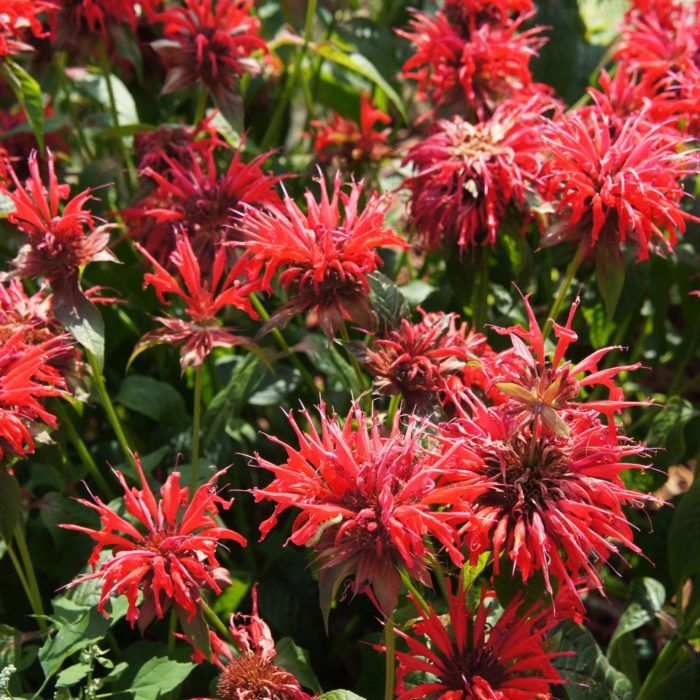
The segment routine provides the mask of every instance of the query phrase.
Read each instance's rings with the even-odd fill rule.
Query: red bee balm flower
[[[536,27],[517,33],[526,16],[499,24],[484,23],[463,35],[461,27],[453,26],[442,10],[435,17],[414,10],[410,30],[397,33],[415,44],[416,52],[403,66],[403,75],[418,82],[419,97],[431,100],[437,106],[449,106],[461,110],[467,104],[479,120],[485,119],[503,99],[544,89],[533,84],[529,61],[545,41],[538,35],[544,28]]]
[[[231,615],[229,629],[239,653],[235,656],[228,645],[213,632],[209,632],[211,646],[214,651],[214,662],[222,671],[217,683],[217,697],[223,700],[312,700],[312,697],[303,691],[295,677],[284,669],[274,664],[276,656],[275,644],[268,626],[263,619],[259,617],[257,603],[257,591],[253,587],[253,608],[252,615],[243,615],[238,613]],[[205,657],[196,649],[192,659],[201,663]]]
[[[233,501],[221,498],[214,488],[215,481],[222,472],[218,472],[205,484],[198,488],[190,501],[188,488],[179,488],[180,472],[172,472],[160,490],[161,500],[157,500],[148,484],[139,460],[135,458],[143,489],[129,488],[120,472],[114,471],[124,490],[124,505],[127,513],[138,522],[134,523],[120,516],[98,497],[91,494],[93,502],[81,498],[77,501],[99,513],[102,527],[98,530],[71,524],[62,524],[64,528],[86,533],[97,542],[89,561],[94,573],[79,577],[69,585],[95,579],[103,582],[98,608],[102,613],[111,596],[125,594],[129,604],[126,619],[134,626],[137,621],[141,630],[145,629],[155,617],[162,619],[172,603],[179,614],[186,614],[191,621],[200,608],[201,589],[207,586],[220,594],[221,588],[217,580],[219,564],[215,555],[216,548],[221,540],[232,540],[245,547],[247,541],[240,534],[217,525],[215,518],[221,506],[227,510]],[[112,556],[98,565],[101,551],[110,547]],[[139,609],[137,602],[139,591],[143,591],[143,600]]]
[[[242,107],[237,81],[246,73],[257,74],[260,70],[259,62],[249,56],[255,51],[268,52],[264,39],[257,35],[260,24],[258,19],[249,14],[255,0],[242,0],[235,2],[224,0],[185,0],[185,7],[172,7],[155,18],[163,22],[165,38],[151,43],[154,50],[161,55],[169,67],[162,93],[167,94],[202,82],[214,98],[224,114],[240,114]]]
[[[43,276],[50,282],[55,298],[67,296],[71,299],[79,288],[79,277],[81,267],[92,261],[117,261],[107,248],[111,226],[107,224],[95,228],[95,219],[89,211],[83,208],[86,202],[91,198],[89,188],[83,191],[60,208],[60,201],[69,197],[69,187],[58,183],[54,170],[54,157],[48,151],[48,191],[42,181],[36,152],[32,152],[28,162],[30,177],[25,187],[22,186],[13,170],[8,169],[16,188],[12,192],[0,184],[0,192],[13,202],[16,210],[8,215],[8,219],[27,235],[28,241],[20,250],[13,262],[16,269],[14,274],[22,276]]]
[[[248,269],[249,261],[246,256],[239,258],[224,275],[230,251],[223,246],[217,246],[210,280],[203,279],[199,261],[194,253],[187,237],[181,235],[176,240],[175,250],[170,257],[170,261],[180,274],[184,284],[180,283],[145,250],[136,244],[137,248],[153,265],[156,273],[147,273],[144,278],[144,286],[152,285],[162,303],[168,304],[163,294],[173,294],[181,298],[186,304],[185,312],[191,320],[160,317],[156,318],[165,327],[146,334],[137,345],[134,354],[158,343],[170,343],[182,346],[180,363],[183,370],[187,367],[201,365],[214,347],[225,347],[249,342],[247,338],[233,335],[229,329],[219,325],[215,315],[229,305],[243,310],[251,317],[257,319],[258,315],[252,308],[249,296],[257,287],[257,283],[240,280],[242,274]]]
[[[351,319],[359,325],[369,328],[374,325],[369,296],[368,275],[382,263],[375,249],[382,246],[397,246],[408,249],[408,244],[393,232],[384,228],[384,216],[389,200],[372,193],[363,210],[358,210],[363,183],[352,183],[349,195],[342,192],[340,174],[335,177],[332,199],[328,197],[325,181],[321,178],[321,201],[317,202],[310,191],[306,191],[307,214],[303,213],[292,198],[285,196],[283,208],[271,207],[259,210],[248,207],[241,223],[241,231],[245,238],[243,245],[251,252],[253,259],[252,279],[264,269],[262,288],[272,293],[271,280],[280,268],[285,267],[279,279],[280,284],[291,296],[290,301],[271,318],[268,328],[282,325],[295,314],[313,309],[318,313],[319,325],[329,338],[333,337],[345,318]]]
[[[409,409],[428,410],[446,390],[449,378],[461,371],[468,362],[478,359],[485,342],[484,336],[473,332],[467,333],[465,322],[458,325],[456,314],[432,313],[423,313],[423,320],[414,324],[404,319],[399,327],[384,338],[375,339],[370,347],[365,349],[360,359],[375,379],[375,386],[380,392],[391,395],[401,394]]]
[[[302,511],[294,521],[290,542],[314,548],[320,576],[321,607],[326,618],[332,601],[339,586],[349,575],[354,577],[351,587],[352,593],[368,592],[386,615],[391,614],[397,602],[401,585],[400,568],[425,585],[432,585],[426,561],[429,551],[425,536],[431,536],[446,548],[455,564],[459,566],[463,558],[456,546],[454,522],[461,515],[443,510],[432,510],[433,506],[445,506],[456,502],[463,486],[454,484],[438,485],[449,456],[441,457],[432,454],[422,444],[423,436],[411,418],[403,435],[396,420],[389,436],[381,437],[379,420],[369,418],[355,405],[342,427],[336,417],[328,418],[320,406],[322,430],[319,436],[306,410],[302,412],[309,424],[309,433],[303,433],[290,413],[289,419],[301,445],[298,450],[273,437],[287,452],[287,462],[278,466],[256,454],[258,465],[271,471],[275,478],[267,488],[254,490],[256,502],[265,499],[277,502],[273,515],[260,526],[263,538],[277,522],[279,515],[290,506]]]
[[[562,683],[550,660],[559,654],[545,652],[546,634],[557,622],[544,613],[531,610],[523,615],[517,613],[521,601],[517,597],[507,606],[495,624],[487,624],[487,618],[492,612],[486,600],[496,597],[483,589],[476,612],[468,608],[463,594],[449,594],[449,628],[432,607],[426,612],[412,599],[421,619],[412,626],[413,633],[427,638],[427,643],[397,629],[396,633],[406,641],[409,652],[397,651],[398,665],[397,700],[547,700],[551,697],[550,684]],[[408,689],[406,676],[419,672],[422,681]]]
[[[391,129],[386,129],[379,131],[375,129],[376,123],[391,124],[391,117],[372,105],[370,97],[363,93],[361,100],[359,125],[354,121],[334,113],[333,118],[327,122],[311,121],[310,125],[316,129],[314,148],[321,162],[329,162],[337,157],[345,164],[350,165],[369,162],[376,162],[390,153],[387,142]]]
[[[0,462],[8,455],[20,456],[34,452],[34,426],[38,421],[56,427],[56,418],[42,406],[39,399],[46,397],[63,395],[65,384],[63,378],[51,362],[66,352],[66,337],[57,336],[28,347],[24,341],[24,330],[20,329],[0,344]]]
[[[538,179],[543,144],[540,134],[541,111],[552,105],[551,101],[538,98],[523,102],[507,102],[500,105],[490,119],[474,125],[457,116],[448,121],[440,120],[432,134],[412,147],[404,159],[415,167],[416,175],[405,182],[411,193],[411,215],[423,246],[430,251],[436,249],[441,241],[456,242],[461,251],[477,244],[494,244],[499,227],[511,203],[517,208],[524,208],[527,185]]]
[[[28,33],[38,38],[44,38],[47,34],[38,15],[57,12],[60,5],[50,0],[3,0],[0,12],[0,57],[10,55],[10,56],[27,51],[32,51],[33,47],[23,41]]]
[[[555,203],[557,214],[560,218],[543,237],[543,245],[551,245],[565,238],[583,239],[590,250],[600,248],[600,255],[619,257],[620,247],[629,242],[637,247],[637,260],[647,259],[650,252],[671,251],[677,240],[677,232],[684,233],[687,220],[697,220],[682,209],[680,203],[684,194],[681,179],[698,171],[696,152],[676,150],[681,137],[670,139],[667,125],[661,124],[651,127],[643,113],[628,118],[619,130],[611,130],[609,118],[598,108],[588,108],[582,116],[574,112],[551,123],[548,129],[551,157],[548,167],[545,198]]]

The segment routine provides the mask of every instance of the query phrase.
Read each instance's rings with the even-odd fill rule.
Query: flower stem
[[[33,592],[25,575],[22,566],[16,553],[10,542],[6,541],[6,548],[14,567],[27,599],[34,614],[36,615],[40,614],[36,602]],[[43,618],[36,618],[41,630],[43,624],[44,624],[43,633],[45,630],[45,623]]]
[[[92,375],[94,386],[99,396],[108,419],[112,427],[118,442],[126,458],[127,462],[135,466],[135,461],[119,418],[107,391],[102,374],[96,356],[89,350],[85,348],[85,352],[92,371]]]
[[[543,339],[546,339],[553,326],[553,321],[559,313],[574,278],[582,262],[587,246],[583,238],[578,247],[574,256],[568,265],[565,276],[560,285],[556,297],[548,315],[543,331]]]
[[[390,429],[393,426],[394,420],[400,405],[401,399],[401,394],[397,394],[393,396],[392,395],[389,405],[387,413],[387,424]]]
[[[289,346],[280,330],[276,328],[271,330],[281,350],[289,356],[294,366],[298,369],[309,388],[316,394],[318,390],[315,381],[313,377]],[[251,294],[250,297],[251,302],[263,321],[267,321],[270,317],[262,303],[255,294]]]
[[[344,321],[340,326],[340,335],[348,358],[352,366],[357,377],[361,392],[365,392],[368,388],[366,379],[357,359],[352,353],[349,348],[350,343],[350,339],[346,324]]]
[[[429,606],[428,604],[413,582],[410,576],[406,570],[400,567],[399,573],[403,583],[414,597],[426,615],[429,611]]]
[[[14,536],[22,562],[26,583],[28,587],[25,591],[30,599],[30,604],[34,613],[37,617],[37,622],[40,630],[44,635],[47,631],[47,627],[44,617],[44,611],[41,596],[32,561],[21,526],[19,525],[15,528]],[[16,569],[19,562],[15,562]],[[8,542],[8,552],[10,547]],[[28,595],[31,591],[31,597]]]
[[[384,700],[393,700],[394,696],[395,668],[395,635],[393,619],[392,613],[385,622],[384,630],[386,653],[385,680],[385,689]]]
[[[193,493],[197,486],[197,482],[199,461],[200,433],[201,414],[202,374],[202,365],[198,365],[194,371],[194,393],[193,416],[192,456],[191,477],[191,490]]]
[[[205,615],[217,630],[223,637],[237,646],[234,641],[229,630],[216,613],[208,604],[206,601],[202,600],[201,603]]]
[[[113,88],[111,70],[104,42],[105,41],[101,40],[98,44],[98,52],[100,63],[100,68],[106,83],[111,117],[115,128],[120,127],[117,105]],[[128,174],[127,191],[130,195],[134,191],[136,180],[136,175],[134,163],[132,158],[125,146],[121,135],[117,134],[116,140],[121,157],[126,165]]]
[[[206,87],[201,84],[199,91],[194,117],[194,126],[197,127],[204,118],[206,112],[206,108],[208,95]]]
[[[66,428],[67,433],[70,440],[73,444],[83,464],[100,489],[103,495],[109,500],[115,499],[115,494],[103,476],[72,421],[68,413],[63,407],[59,401],[54,401],[54,408],[62,426]]]

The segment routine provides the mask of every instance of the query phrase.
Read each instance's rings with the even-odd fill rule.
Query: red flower
[[[681,138],[670,138],[667,124],[658,124],[651,128],[643,113],[627,118],[619,129],[611,129],[610,119],[598,107],[587,109],[584,114],[570,113],[549,124],[547,137],[550,144],[551,160],[548,165],[545,198],[555,203],[558,221],[543,235],[543,245],[551,245],[567,238],[584,239],[589,249],[600,248],[600,254],[619,258],[621,246],[630,243],[637,247],[637,260],[647,259],[650,252],[670,252],[677,241],[677,233],[685,232],[686,220],[696,219],[682,209],[680,203],[685,193],[681,184],[682,178],[698,171],[696,154],[687,150],[678,152],[677,147]]]
[[[276,656],[275,644],[268,626],[258,613],[256,588],[253,587],[253,615],[243,615],[238,613],[231,615],[229,627],[232,638],[239,652],[235,656],[228,645],[213,632],[209,632],[211,646],[214,651],[214,663],[223,669],[217,683],[217,697],[223,700],[255,700],[259,699],[290,700],[312,700],[312,696],[305,693],[294,676],[284,669],[274,664]],[[205,657],[196,649],[192,659],[201,663]]]
[[[101,530],[96,530],[73,524],[62,524],[64,528],[86,533],[97,542],[89,560],[94,572],[80,577],[69,585],[95,579],[102,581],[102,589],[98,609],[103,612],[106,604],[113,595],[125,594],[128,601],[127,619],[133,627],[137,621],[141,630],[145,629],[155,617],[162,619],[172,603],[178,613],[187,615],[190,621],[200,610],[202,588],[209,587],[219,594],[222,590],[217,582],[219,564],[214,553],[221,540],[233,540],[245,547],[246,541],[240,534],[217,525],[215,518],[221,507],[228,510],[233,500],[227,501],[217,494],[214,484],[221,472],[214,475],[208,482],[197,489],[190,500],[188,487],[180,488],[180,472],[172,472],[160,489],[161,499],[157,500],[149,486],[139,460],[136,456],[136,464],[142,484],[142,489],[128,487],[122,473],[114,471],[124,490],[124,506],[129,516],[136,520],[136,525],[120,516],[98,497],[91,494],[92,500],[78,499],[80,503],[100,514]],[[109,549],[112,556],[99,563],[103,549]],[[143,593],[142,605],[136,606],[139,592]]]
[[[139,250],[154,267],[156,273],[147,273],[144,277],[144,286],[153,285],[162,304],[169,305],[163,294],[174,294],[185,302],[185,313],[191,320],[160,317],[156,318],[165,328],[149,332],[140,341],[135,350],[135,354],[155,344],[164,343],[182,345],[180,362],[183,372],[187,366],[200,366],[213,348],[249,343],[249,339],[231,334],[231,329],[219,325],[216,315],[229,305],[242,310],[256,320],[258,316],[251,306],[250,294],[257,289],[257,283],[241,279],[250,263],[246,256],[239,257],[225,274],[229,253],[228,249],[221,245],[217,246],[210,279],[203,278],[200,264],[187,237],[181,234],[176,239],[175,249],[169,260],[179,273],[184,284],[179,282],[144,249],[136,243]]]
[[[496,597],[482,588],[480,601],[475,611],[468,608],[463,593],[449,594],[449,627],[431,606],[427,613],[412,599],[421,619],[412,625],[414,636],[395,630],[408,644],[409,652],[397,652],[398,666],[397,700],[547,700],[551,698],[550,685],[562,682],[550,660],[559,654],[545,652],[546,634],[557,621],[534,609],[520,615],[518,611],[521,600],[517,598],[511,601],[494,624],[486,621],[495,612],[487,601]],[[406,682],[408,674],[419,672],[421,681],[409,689]]]
[[[233,238],[232,213],[246,204],[275,206],[281,203],[274,187],[283,177],[263,172],[262,165],[270,153],[261,154],[247,164],[241,161],[241,148],[235,151],[229,166],[223,174],[218,173],[215,158],[214,141],[211,147],[193,147],[175,159],[163,153],[162,160],[168,165],[167,169],[144,168],[143,174],[153,179],[157,186],[156,191],[128,213],[128,219],[134,223],[137,236],[150,253],[162,263],[166,261],[174,242],[174,223],[179,223],[190,240],[197,255],[209,266],[212,262],[216,243]]]
[[[432,510],[432,506],[446,506],[455,503],[467,486],[460,484],[440,484],[449,456],[434,455],[423,446],[423,435],[412,418],[403,435],[396,420],[388,437],[382,437],[378,419],[370,419],[355,405],[342,426],[336,417],[327,418],[323,404],[319,410],[322,427],[320,436],[306,411],[301,411],[309,425],[309,433],[302,432],[291,413],[288,418],[299,440],[297,450],[274,437],[269,438],[287,451],[287,461],[279,466],[256,454],[258,465],[273,472],[275,478],[268,487],[253,490],[256,501],[267,499],[277,503],[274,514],[260,526],[263,538],[272,529],[281,513],[291,506],[301,510],[292,527],[291,542],[313,548],[318,566],[322,609],[325,617],[340,585],[347,577],[354,576],[350,587],[353,593],[367,592],[386,615],[391,614],[397,602],[401,585],[400,568],[425,585],[432,585],[426,560],[430,550],[425,537],[432,537],[447,550],[455,564],[460,565],[462,556],[456,545],[454,522],[461,518],[457,511]]]
[[[532,13],[534,9],[534,0],[444,0],[443,11],[450,24],[457,28],[463,27],[466,32],[474,26],[486,22],[505,22],[514,13]]]
[[[424,319],[414,324],[405,319],[397,329],[390,332],[387,338],[375,339],[370,347],[365,350],[361,359],[366,368],[375,378],[374,385],[381,393],[392,395],[401,394],[409,410],[428,410],[447,390],[449,379],[461,371],[468,362],[479,361],[485,342],[485,337],[472,331],[467,333],[466,323],[458,323],[456,314],[426,313],[421,310]]]
[[[63,395],[65,384],[60,373],[51,363],[66,350],[66,336],[55,336],[33,345],[25,345],[24,329],[19,329],[0,344],[0,462],[8,455],[20,456],[34,452],[34,439],[38,421],[56,427],[56,418],[41,405],[40,398]]]
[[[553,104],[550,100],[535,98],[527,101],[502,103],[490,118],[483,122],[472,124],[457,116],[448,121],[440,119],[434,132],[411,148],[403,161],[413,165],[416,175],[405,182],[411,193],[411,216],[423,247],[433,251],[442,242],[456,242],[461,252],[477,244],[494,244],[498,229],[510,205],[523,209],[528,185],[538,179],[543,143],[540,133],[541,113]]]
[[[467,105],[480,121],[487,118],[502,100],[513,96],[541,92],[545,87],[533,85],[529,62],[544,41],[539,35],[543,28],[536,27],[517,33],[527,16],[497,24],[483,23],[464,35],[458,27],[453,26],[441,10],[435,17],[414,10],[409,30],[397,33],[415,44],[416,52],[403,66],[403,76],[418,81],[418,94],[423,99],[429,99],[437,106],[450,106],[456,109],[464,109]]]
[[[80,268],[92,261],[115,261],[116,257],[107,249],[110,229],[114,226],[107,224],[95,227],[95,218],[83,205],[91,198],[89,188],[68,201],[61,209],[61,201],[69,197],[69,185],[60,185],[55,175],[53,155],[48,151],[48,190],[42,181],[36,152],[31,153],[28,163],[30,177],[25,187],[22,186],[13,169],[8,169],[15,186],[14,191],[9,190],[0,183],[0,192],[10,199],[15,207],[15,211],[9,214],[8,219],[27,235],[28,241],[20,250],[13,262],[16,269],[14,274],[27,277],[44,276],[50,283],[55,297],[72,296],[79,287]]]
[[[390,153],[387,143],[391,129],[376,131],[376,123],[391,124],[391,117],[372,105],[370,97],[363,93],[361,100],[359,124],[353,120],[342,117],[335,112],[329,122],[311,121],[310,125],[316,129],[314,147],[320,161],[325,163],[337,158],[343,163],[351,166],[363,163],[378,161]]]
[[[0,57],[9,55],[10,56],[27,51],[32,51],[33,47],[24,41],[28,33],[40,39],[48,35],[39,16],[48,13],[54,13],[59,9],[59,5],[51,0],[3,0],[0,16]]]
[[[237,2],[222,0],[185,0],[185,7],[170,7],[155,18],[164,23],[164,34],[166,38],[153,42],[152,47],[165,61],[169,68],[162,94],[167,94],[201,82],[212,95],[224,114],[241,114],[242,107],[238,84],[239,79],[246,73],[255,74],[260,71],[259,63],[249,56],[256,51],[268,52],[265,41],[257,34],[260,24],[258,19],[249,14],[255,0],[241,0]]]
[[[241,224],[245,247],[251,252],[253,259],[252,277],[257,277],[264,270],[261,287],[272,294],[271,280],[280,268],[285,268],[279,279],[280,285],[291,297],[288,303],[273,316],[267,328],[282,325],[295,314],[313,309],[318,315],[319,324],[326,335],[331,339],[346,318],[367,329],[374,325],[369,296],[368,275],[382,264],[376,249],[385,246],[409,247],[406,242],[385,226],[384,217],[389,202],[386,197],[372,193],[362,210],[359,203],[364,184],[352,182],[349,196],[341,191],[340,173],[335,176],[332,196],[329,200],[325,181],[320,178],[321,198],[319,203],[308,189],[305,194],[307,213],[303,213],[293,199],[285,195],[283,208],[266,206],[263,211],[248,207]]]
[[[523,424],[510,412],[508,403],[489,409],[473,397],[471,410],[473,417],[464,417],[442,427],[447,446],[461,445],[466,454],[461,469],[464,479],[470,476],[483,490],[469,502],[474,518],[466,528],[465,541],[474,564],[482,552],[493,551],[495,574],[504,566],[500,555],[506,556],[525,582],[537,571],[542,572],[547,590],[552,593],[552,576],[574,596],[582,585],[592,584],[603,590],[597,568],[620,550],[614,540],[636,552],[631,528],[622,509],[626,506],[639,505],[652,498],[626,489],[619,475],[624,470],[648,466],[625,461],[642,454],[644,447],[620,437],[614,429],[601,423],[595,411],[580,410],[566,416],[567,437],[552,431],[537,432],[530,424]]]

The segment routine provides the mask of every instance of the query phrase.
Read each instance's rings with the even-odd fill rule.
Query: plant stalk
[[[543,331],[543,338],[545,341],[554,324],[553,323],[560,311],[564,301],[567,295],[572,282],[582,262],[586,248],[585,239],[582,239],[578,247],[574,256],[568,265],[565,276],[560,285],[555,299],[549,312]]]
[[[22,529],[21,524],[15,528],[14,538],[17,544],[23,567],[27,585],[32,595],[30,603],[34,613],[37,617],[37,623],[42,634],[46,634],[47,630],[47,626],[44,617],[44,611],[39,588],[33,564]],[[10,548],[8,545],[8,552]]]
[[[385,674],[385,687],[384,700],[393,700],[394,696],[395,668],[395,635],[393,617],[392,613],[385,622],[384,630],[386,659]]]
[[[198,365],[194,371],[194,393],[193,416],[192,458],[191,475],[191,490],[193,494],[197,486],[199,459],[201,414],[202,404],[201,398],[202,390],[202,365]]]

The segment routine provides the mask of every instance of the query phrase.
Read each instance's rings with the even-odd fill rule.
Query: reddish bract
[[[214,484],[222,472],[217,473],[205,484],[198,488],[190,499],[189,489],[180,487],[180,472],[171,472],[160,490],[161,498],[156,500],[143,472],[140,461],[136,456],[135,460],[143,488],[129,488],[122,473],[114,471],[124,491],[124,508],[137,525],[119,515],[97,496],[91,494],[93,500],[77,499],[80,503],[99,513],[102,529],[96,530],[73,524],[62,524],[63,528],[85,533],[97,542],[88,561],[94,572],[80,577],[69,585],[91,580],[101,580],[102,588],[98,609],[105,614],[105,606],[112,596],[124,594],[128,601],[127,620],[134,626],[137,621],[142,632],[156,617],[161,620],[171,605],[191,620],[200,610],[202,588],[208,587],[220,594],[221,588],[217,580],[219,564],[215,550],[222,540],[232,540],[245,547],[247,541],[240,534],[219,526],[215,520],[220,508],[228,509],[233,501],[218,496]],[[109,551],[111,555],[99,562],[103,550]],[[139,592],[144,593],[140,608],[137,603]]]

